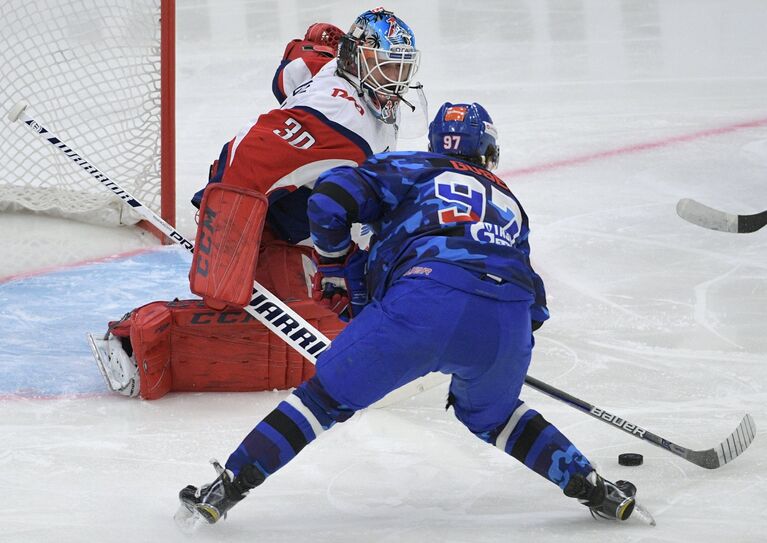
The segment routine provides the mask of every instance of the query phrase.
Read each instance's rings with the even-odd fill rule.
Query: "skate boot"
[[[619,481],[613,483],[604,479],[594,471],[585,476],[578,474],[573,475],[564,490],[566,496],[576,498],[583,504],[589,507],[591,513],[594,518],[605,518],[614,520],[625,521],[630,517],[636,506],[636,487],[628,481]]]
[[[181,507],[177,517],[178,523],[194,524],[194,520],[203,520],[209,524],[213,524],[225,517],[228,511],[248,494],[250,490],[263,482],[265,477],[255,466],[249,465],[245,466],[237,477],[233,477],[232,472],[226,469],[214,459],[211,461],[219,476],[211,483],[198,488],[192,485],[183,488],[179,493]]]
[[[97,362],[98,367],[110,390],[129,397],[137,397],[140,393],[140,380],[137,363],[132,351],[129,338],[118,337],[109,332],[102,338],[98,338],[93,334],[86,334],[92,352]]]

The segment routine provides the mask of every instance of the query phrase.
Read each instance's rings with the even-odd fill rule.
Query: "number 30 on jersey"
[[[291,117],[290,117],[285,120],[286,127],[282,129],[277,129],[273,130],[273,133],[285,140],[291,145],[299,149],[307,149],[315,143],[315,138],[307,131],[302,129],[302,125],[297,121]]]

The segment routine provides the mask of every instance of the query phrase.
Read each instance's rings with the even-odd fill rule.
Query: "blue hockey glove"
[[[549,319],[549,312],[547,308],[538,304],[533,304],[531,308],[531,317],[532,331],[535,331],[542,327],[545,321]]]
[[[317,267],[317,271],[312,279],[313,292],[312,296],[314,300],[337,314],[341,320],[347,321],[357,316],[368,303],[368,295],[365,280],[365,270],[368,252],[360,249],[353,243],[348,253],[338,258],[330,258],[324,257],[313,251],[313,258]]]

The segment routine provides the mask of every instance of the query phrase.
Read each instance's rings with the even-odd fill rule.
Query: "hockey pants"
[[[245,463],[255,464],[267,477],[289,462],[302,448],[335,423],[347,420],[358,410],[368,407],[391,391],[430,372],[452,374],[450,396],[457,418],[478,437],[504,450],[563,489],[573,472],[591,472],[590,464],[568,439],[518,398],[530,361],[533,344],[530,317],[531,300],[524,294],[515,301],[508,300],[513,285],[499,285],[502,300],[472,294],[427,278],[403,278],[394,283],[382,300],[374,300],[346,328],[318,358],[315,376],[301,386],[255,427],[229,459],[226,466],[236,474]]]

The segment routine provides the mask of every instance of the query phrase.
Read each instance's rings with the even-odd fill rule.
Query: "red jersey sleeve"
[[[275,110],[261,116],[252,124],[244,129],[230,144],[226,167],[222,182],[256,190],[267,195],[276,190],[284,188],[292,191],[301,186],[307,185],[311,188],[318,175],[328,169],[341,165],[354,165],[362,163],[371,152],[368,143],[358,135],[326,117],[323,113],[313,108],[300,106],[291,109]]]

